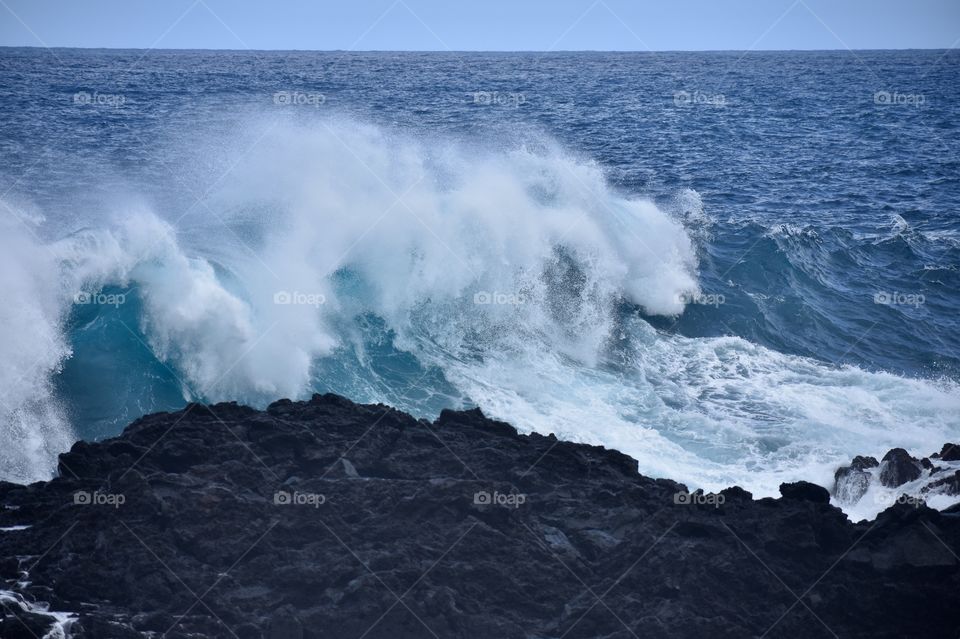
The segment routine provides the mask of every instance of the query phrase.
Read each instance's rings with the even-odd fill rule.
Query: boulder
[[[947,476],[938,479],[928,484],[921,489],[925,493],[937,493],[949,495],[960,495],[960,469]]]
[[[829,492],[823,487],[804,481],[789,483],[782,483],[779,488],[781,494],[785,499],[797,501],[806,501],[816,503],[829,504],[830,498]]]
[[[918,460],[913,457],[903,448],[896,448],[889,451],[883,458],[880,467],[880,481],[883,486],[894,488],[919,478],[922,473],[922,467]]]
[[[873,457],[856,456],[849,466],[841,467],[835,473],[835,481],[834,494],[840,503],[851,505],[857,503],[870,486],[871,475],[867,470],[878,466],[879,462]]]
[[[960,444],[946,443],[942,448],[939,454],[940,461],[960,461]]]

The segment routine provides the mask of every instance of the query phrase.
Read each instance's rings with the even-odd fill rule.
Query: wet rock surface
[[[873,457],[856,456],[850,466],[842,467],[835,472],[835,487],[834,494],[842,504],[855,504],[867,491],[871,482],[871,475],[868,470],[879,466],[879,462]]]
[[[889,451],[883,458],[880,465],[880,480],[882,485],[888,487],[897,487],[919,478],[922,472],[922,464],[905,450],[901,448],[896,448]]]
[[[946,476],[938,476],[939,478],[925,486],[921,489],[923,493],[936,492],[940,492],[947,495],[960,495],[960,469],[951,474],[943,474]]]
[[[943,446],[942,450],[935,456],[943,461],[960,461],[960,444],[948,443]]]
[[[905,503],[914,503],[938,496],[952,497],[960,495],[960,469],[956,462],[960,460],[954,453],[956,446],[948,443],[944,445],[941,451],[918,460],[902,448],[891,449],[879,463],[874,457],[856,456],[850,464],[836,469],[832,494],[838,503],[845,505],[856,505],[871,488],[883,487],[890,490],[874,494],[874,499],[885,499],[888,506],[893,500]]]
[[[192,405],[180,412],[147,416],[130,425],[120,437],[100,443],[79,443],[61,457],[60,478],[27,486],[0,483],[0,527],[31,526],[0,533],[0,587],[48,610],[74,613],[67,630],[74,637],[390,638],[437,637],[501,638],[756,637],[956,637],[960,627],[960,510],[934,511],[921,504],[896,504],[872,522],[851,523],[820,487],[802,482],[781,486],[783,498],[755,500],[736,486],[716,494],[690,493],[678,483],[639,476],[636,462],[622,453],[538,435],[521,436],[507,424],[486,419],[479,411],[444,412],[435,423],[415,419],[387,407],[358,405],[329,394],[306,402],[278,401],[263,412],[232,404]],[[3,601],[0,626],[3,637],[42,636],[49,619]]]

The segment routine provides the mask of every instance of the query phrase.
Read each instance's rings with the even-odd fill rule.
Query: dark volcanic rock
[[[779,488],[781,494],[785,499],[811,502],[823,504],[828,504],[830,499],[829,492],[823,487],[803,481],[781,484]]]
[[[801,482],[782,486],[784,498],[756,500],[738,487],[717,494],[689,493],[682,484],[638,476],[636,462],[622,453],[538,435],[520,436],[506,423],[488,420],[478,411],[444,412],[436,422],[419,421],[385,406],[361,406],[328,394],[303,403],[280,401],[261,412],[233,404],[192,405],[177,413],[152,415],[134,422],[119,438],[96,444],[79,443],[61,457],[61,477],[26,487],[0,483],[0,527],[31,525],[30,529],[0,532],[0,587],[55,610],[76,613],[70,634],[81,639],[132,637],[274,639],[369,638],[485,638],[786,637],[955,637],[960,623],[959,591],[960,511],[940,513],[919,505],[896,504],[872,522],[854,524],[828,503],[825,489]],[[43,636],[47,617],[14,611],[6,597],[0,620],[2,637]]]
[[[865,470],[871,468],[879,467],[879,462],[873,456],[861,456],[857,455],[851,462],[851,467],[857,470]]]
[[[850,466],[839,468],[835,473],[835,485],[834,492],[839,502],[847,504],[856,504],[869,487],[871,476],[866,470],[880,465],[874,457],[857,456],[852,461]]]
[[[922,472],[922,467],[918,460],[909,455],[907,451],[901,448],[896,448],[889,451],[882,459],[880,474],[881,485],[894,488],[919,478]]]
[[[938,479],[928,484],[921,489],[924,492],[942,493],[948,495],[960,495],[960,469],[952,474]]]
[[[947,443],[943,447],[938,456],[942,461],[960,461],[960,444]]]
[[[17,602],[13,599],[6,599],[0,598],[0,637],[7,639],[35,639],[44,635],[51,626],[52,620],[47,616],[26,610]]]

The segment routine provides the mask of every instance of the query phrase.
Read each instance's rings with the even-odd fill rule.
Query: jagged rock
[[[871,468],[879,467],[879,462],[873,456],[861,456],[857,455],[852,461],[850,466],[858,470],[865,470]]]
[[[749,492],[738,486],[734,486],[721,490],[720,492],[724,497],[726,502],[744,502],[748,503],[752,501],[752,493]]]
[[[921,464],[905,450],[901,448],[891,449],[883,458],[880,468],[880,481],[883,486],[894,488],[919,478],[922,472]]]
[[[834,494],[840,503],[851,505],[857,503],[869,488],[871,475],[869,473],[848,467],[842,467],[835,473],[835,483]]]
[[[948,443],[942,447],[942,448],[938,456],[942,461],[960,461],[960,444]]]
[[[835,483],[834,494],[840,502],[848,505],[857,503],[870,486],[871,476],[866,469],[877,467],[880,463],[873,457],[856,456],[852,461],[850,466],[839,468],[835,473]]]
[[[960,495],[960,469],[951,475],[938,479],[928,484],[921,489],[923,493],[940,493],[948,495]]]
[[[51,624],[50,618],[44,615],[38,614],[22,609],[20,605],[10,600],[0,599],[0,637],[7,639],[35,639],[44,635]]]
[[[675,481],[639,476],[636,461],[619,452],[538,435],[522,436],[507,424],[486,419],[479,411],[446,411],[432,424],[383,406],[359,405],[329,394],[305,402],[279,401],[263,412],[233,404],[193,405],[184,411],[141,417],[113,441],[77,444],[62,457],[62,477],[27,486],[0,483],[0,527],[31,525],[29,529],[0,532],[0,588],[79,616],[70,629],[74,639],[165,638],[299,639],[513,638],[620,639],[651,637],[834,636],[872,637],[954,636],[960,624],[960,569],[949,549],[960,549],[960,516],[898,503],[872,522],[853,523],[829,502],[826,490],[805,482],[782,485],[782,499],[756,499],[736,486],[715,494],[691,493]],[[50,619],[36,614],[29,635],[10,611],[0,610],[0,637],[44,637]],[[803,594],[802,605],[783,586]]]
[[[807,501],[817,503],[828,504],[830,500],[829,492],[823,487],[804,481],[790,483],[782,483],[779,488],[781,494],[785,499],[801,501]]]

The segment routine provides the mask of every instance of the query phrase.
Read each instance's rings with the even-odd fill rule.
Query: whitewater
[[[70,218],[70,210],[49,211],[23,198],[3,202],[9,213],[0,217],[0,280],[8,300],[0,309],[0,480],[28,482],[50,478],[57,470],[57,455],[91,432],[88,421],[97,421],[105,437],[142,412],[171,409],[176,402],[236,400],[261,407],[281,397],[304,398],[317,391],[335,391],[361,402],[383,402],[431,419],[441,407],[476,407],[517,427],[620,450],[638,459],[640,472],[712,491],[737,483],[758,496],[776,495],[779,482],[803,479],[831,486],[833,469],[860,454],[876,455],[898,446],[923,455],[960,436],[960,392],[950,378],[921,379],[779,352],[736,336],[688,337],[668,329],[692,305],[721,305],[723,296],[701,287],[699,272],[711,212],[694,190],[680,190],[671,204],[625,194],[611,185],[603,167],[544,134],[517,141],[418,136],[348,118],[324,117],[310,122],[255,123],[257,147],[237,155],[206,197],[184,210],[167,210],[143,196],[129,192],[77,229],[50,222]],[[79,415],[77,384],[60,378],[68,366],[104,373],[83,388],[123,398],[130,415]]]

